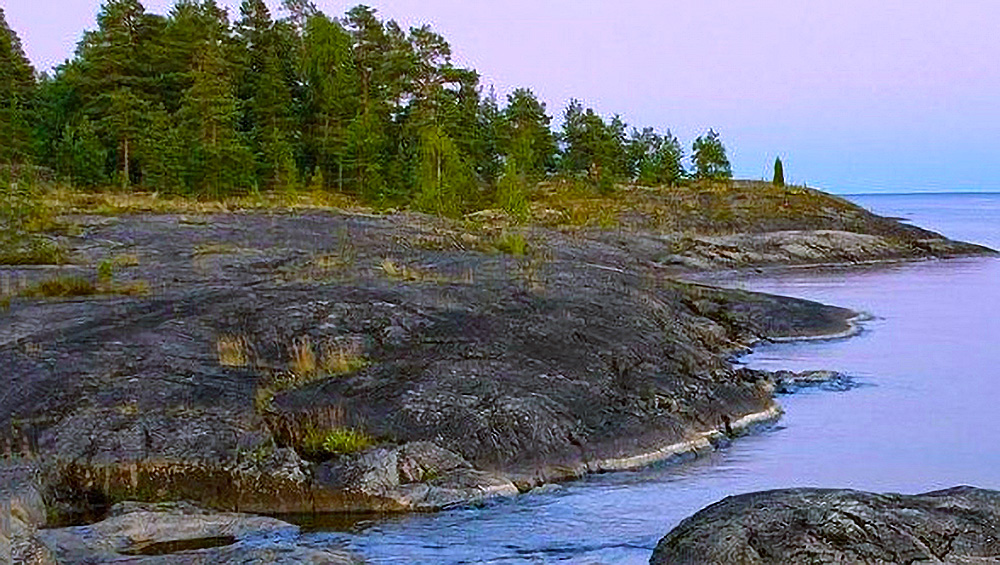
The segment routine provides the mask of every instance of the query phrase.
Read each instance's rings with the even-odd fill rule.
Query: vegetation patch
[[[274,397],[279,393],[303,387],[320,380],[345,375],[359,371],[369,364],[368,360],[364,357],[360,343],[328,340],[316,348],[308,336],[303,336],[294,340],[288,349],[289,358],[288,370],[274,373],[255,390],[255,406],[259,412],[271,411]],[[224,358],[232,362],[227,366],[245,366],[250,364],[247,341],[243,338],[227,337],[218,341],[220,365]]]
[[[58,298],[86,296],[99,294],[99,289],[89,280],[80,276],[67,275],[48,279],[33,284],[21,291],[19,295],[26,298]]]
[[[28,286],[20,291],[17,295],[26,298],[63,298],[104,295],[142,296],[150,293],[148,282],[139,280],[120,283],[108,280],[99,282],[95,284],[88,278],[76,275],[64,275],[43,280]]]
[[[248,342],[245,337],[228,335],[218,336],[216,343],[216,348],[217,358],[221,366],[234,367],[243,367],[249,364]]]
[[[523,256],[527,254],[528,250],[528,245],[524,236],[521,233],[504,231],[495,241],[494,245],[499,252],[517,256]]]
[[[36,234],[31,234],[15,238],[9,237],[0,237],[0,264],[7,265],[58,265],[66,262],[66,255],[64,249],[46,237]]]
[[[311,458],[321,458],[325,456],[349,454],[359,452],[374,446],[376,442],[374,438],[362,431],[348,427],[335,427],[329,429],[311,428],[306,432],[300,447],[304,455]]]

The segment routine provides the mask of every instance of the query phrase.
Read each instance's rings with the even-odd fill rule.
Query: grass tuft
[[[528,250],[527,240],[519,233],[505,231],[496,239],[495,246],[500,252],[516,256],[522,256],[526,254]]]
[[[335,427],[330,429],[312,428],[307,430],[304,436],[301,447],[307,456],[316,457],[326,455],[342,455],[360,452],[375,445],[375,439],[362,431],[348,427]]]
[[[317,364],[311,341],[308,336],[304,336],[295,340],[290,348],[290,369],[294,375],[298,376],[301,380],[307,380],[313,377],[317,374]]]
[[[230,367],[243,367],[249,365],[248,345],[247,341],[244,337],[227,335],[223,335],[218,338],[216,342],[216,348],[218,360],[220,365]]]
[[[21,291],[20,295],[27,298],[57,298],[87,296],[100,293],[92,282],[85,278],[78,276],[61,276],[55,278],[44,280],[34,284]]]

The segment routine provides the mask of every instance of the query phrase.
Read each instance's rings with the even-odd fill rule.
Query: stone
[[[878,494],[849,490],[819,489],[788,489],[746,494],[727,498],[702,510],[685,520],[660,540],[650,561],[652,565],[694,565],[734,563],[749,565],[810,563],[996,563],[1000,555],[1000,493],[966,486],[918,495]]]

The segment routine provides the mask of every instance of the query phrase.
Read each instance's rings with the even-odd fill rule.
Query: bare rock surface
[[[148,295],[109,295],[61,299],[15,298],[0,314],[0,367],[6,382],[0,397],[0,453],[6,459],[35,461],[35,488],[57,525],[100,522],[115,502],[190,500],[215,511],[269,513],[431,510],[516,492],[590,472],[647,464],[684,446],[695,448],[739,422],[757,422],[778,415],[770,376],[734,369],[729,359],[762,339],[815,337],[848,332],[854,312],[811,302],[682,282],[673,277],[694,270],[957,256],[990,252],[876,216],[838,199],[810,191],[794,192],[807,204],[787,206],[790,193],[774,192],[767,221],[761,219],[760,185],[689,193],[683,202],[653,191],[647,216],[620,213],[614,229],[495,225],[486,217],[454,222],[414,214],[374,215],[331,212],[73,216],[60,239],[70,252],[71,264],[57,267],[0,267],[5,288],[65,275],[95,278],[98,263],[111,262],[115,285],[145,284]]]
[[[322,548],[310,547],[299,540],[297,527],[273,518],[243,514],[210,512],[187,502],[158,504],[122,503],[114,506],[105,520],[85,526],[39,530],[35,537],[62,563],[133,563],[147,565],[162,563],[190,564],[213,563],[309,563],[354,564],[360,561],[338,548]]]
[[[651,559],[650,564],[745,564],[848,563],[870,564],[911,563],[1000,563],[1000,493],[965,486],[918,495],[878,494],[847,490],[801,489],[779,490],[734,496],[708,507],[685,520],[660,541]]]
[[[509,493],[585,473],[603,461],[647,461],[641,457],[776,406],[764,381],[733,370],[727,357],[763,338],[844,332],[853,312],[805,301],[673,281],[662,265],[633,249],[624,231],[617,242],[540,228],[521,230],[528,251],[522,255],[503,254],[495,246],[502,232],[463,232],[451,223],[419,216],[380,217],[323,213],[213,215],[195,223],[178,216],[79,217],[80,235],[73,239],[75,263],[58,269],[9,269],[15,279],[41,280],[61,273],[91,276],[94,263],[124,254],[135,258],[114,273],[116,282],[147,281],[149,296],[88,297],[64,300],[14,299],[0,326],[0,362],[9,377],[0,405],[0,451],[37,458],[48,509],[70,523],[100,519],[101,509],[121,500],[191,500],[218,510],[267,513],[426,510]],[[319,457],[302,450],[301,439],[313,428],[362,431],[374,444],[365,450]],[[270,384],[294,376],[302,343],[317,366],[350,356],[349,370],[309,376],[260,400]]]

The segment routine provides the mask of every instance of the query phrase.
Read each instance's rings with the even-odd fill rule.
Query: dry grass
[[[139,266],[140,262],[138,254],[133,253],[125,253],[116,255],[111,261],[114,268],[126,268]]]
[[[328,343],[323,348],[320,367],[326,375],[334,376],[352,373],[366,367],[369,361],[364,357],[360,342],[353,342],[348,344],[334,343]]]
[[[201,257],[211,255],[216,255],[233,254],[243,252],[252,251],[235,245],[230,243],[220,242],[209,242],[197,245],[192,251],[192,255],[196,257]]]
[[[785,226],[823,224],[832,216],[850,217],[854,207],[845,201],[807,188],[794,186],[778,187],[770,183],[754,181],[698,182],[655,188],[621,185],[611,195],[602,195],[593,190],[574,185],[571,181],[557,180],[540,184],[535,193],[532,205],[536,222],[553,227],[611,229],[624,226],[658,231],[662,233],[681,232],[716,234],[758,230],[770,226],[780,230]]]
[[[322,191],[279,191],[217,199],[199,199],[145,192],[124,192],[112,190],[85,192],[62,188],[53,188],[43,193],[43,201],[46,208],[56,214],[83,213],[107,215],[155,213],[206,214],[229,213],[237,211],[276,210],[329,209],[365,211],[370,210],[352,197],[338,193]]]
[[[12,240],[5,238],[0,238],[0,264],[5,265],[60,265],[66,263],[67,258],[65,250],[60,246],[47,238],[34,234]]]
[[[230,367],[244,367],[250,364],[249,352],[248,354],[249,346],[247,339],[240,336],[225,335],[217,337],[216,344],[217,357],[220,365]]]
[[[403,282],[429,282],[439,284],[474,284],[474,273],[472,269],[467,269],[460,274],[442,274],[429,270],[398,264],[386,257],[380,265],[380,269],[386,277],[392,280]]]
[[[290,371],[304,382],[317,375],[317,365],[316,358],[311,341],[308,336],[304,336],[295,340],[289,349],[290,357]]]
[[[68,275],[48,279],[35,283],[20,291],[19,295],[26,298],[61,298],[87,296],[99,294],[99,289],[89,280],[83,277],[72,275]]]
[[[319,348],[319,357],[316,353],[317,349],[307,335],[294,340],[288,349],[289,355],[288,371],[272,374],[266,381],[259,385],[255,393],[255,407],[263,413],[271,410],[274,396],[282,392],[304,387],[314,382],[359,371],[368,365],[368,360],[364,357],[361,344],[357,342],[346,343],[335,340],[325,341]]]

